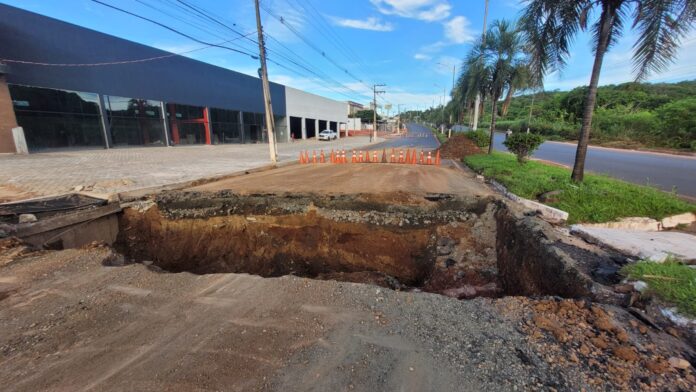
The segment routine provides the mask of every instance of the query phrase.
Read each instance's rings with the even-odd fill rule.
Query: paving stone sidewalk
[[[31,154],[26,156],[12,155],[0,155],[0,203],[44,196],[62,194],[73,191],[76,187],[102,194],[110,194],[172,184],[225,175],[270,165],[268,144],[244,145],[149,147],[65,151]],[[279,163],[288,163],[298,159],[300,151],[362,148],[370,145],[368,137],[353,137],[330,142],[304,141],[278,145]]]

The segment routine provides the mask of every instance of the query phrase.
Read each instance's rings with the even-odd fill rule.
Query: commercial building
[[[64,148],[143,146],[171,146],[193,144],[261,143],[267,142],[261,82],[257,78],[91,30],[13,7],[0,4],[0,59],[7,60],[0,67],[0,153],[18,152],[22,143],[12,129],[20,126],[30,152]],[[339,130],[347,121],[346,102],[332,100],[271,82],[271,94],[276,125],[276,141],[281,142],[314,137],[323,129]]]

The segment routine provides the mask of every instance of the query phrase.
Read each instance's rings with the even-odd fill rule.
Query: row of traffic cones
[[[433,157],[432,151],[425,152],[421,150],[419,155],[416,149],[397,150],[392,147],[390,155],[387,155],[386,149],[382,149],[381,160],[377,151],[359,151],[353,150],[347,153],[345,149],[334,151],[333,149],[327,156],[322,149],[318,155],[315,149],[310,157],[309,151],[300,152],[299,157],[299,164],[305,164],[329,163],[338,164],[344,164],[349,162],[348,155],[350,155],[350,163],[395,163],[404,164],[441,165],[440,151],[438,149]]]

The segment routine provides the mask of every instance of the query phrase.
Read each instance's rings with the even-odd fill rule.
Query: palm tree
[[[501,108],[501,117],[505,117],[507,115],[514,93],[531,88],[536,87],[536,83],[533,82],[529,69],[529,64],[526,62],[518,64],[513,68],[509,86]]]
[[[621,38],[625,23],[629,18],[639,35],[633,46],[634,70],[637,82],[644,79],[651,73],[664,70],[673,60],[682,38],[693,28],[693,23],[696,19],[696,0],[529,0],[522,17],[521,24],[526,34],[532,59],[532,70],[540,78],[548,71],[558,70],[564,66],[569,56],[570,45],[575,35],[582,30],[586,30],[594,12],[599,14],[592,24],[595,57],[588,91],[585,99],[582,123],[572,176],[573,181],[582,182],[584,175],[584,167],[600,73],[605,53]]]
[[[477,94],[481,95],[482,99],[489,98],[492,104],[490,134],[489,155],[493,150],[493,140],[496,123],[498,102],[505,92],[512,90],[517,68],[526,66],[526,62],[521,37],[517,28],[507,21],[503,20],[498,20],[493,22],[492,26],[488,34],[473,47],[466,58],[458,87],[461,91],[459,95],[465,97],[471,102]]]

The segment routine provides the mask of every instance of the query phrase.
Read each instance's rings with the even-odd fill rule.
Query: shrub
[[[466,132],[465,135],[477,145],[478,147],[483,148],[489,145],[490,138],[490,134],[484,130],[479,130]]]
[[[521,164],[525,162],[528,156],[529,156],[544,142],[544,138],[538,134],[521,132],[511,134],[503,143],[507,147],[509,151],[513,152],[517,157],[518,162]]]

